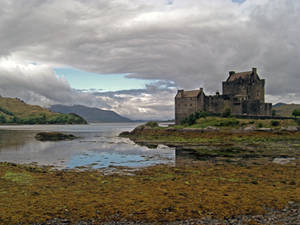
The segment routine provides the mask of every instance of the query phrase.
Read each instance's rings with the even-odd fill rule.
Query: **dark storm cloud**
[[[300,84],[300,31],[300,0],[249,0],[240,5],[229,0],[197,0],[174,1],[170,4],[163,0],[148,1],[144,0],[104,0],[100,1],[66,0],[3,0],[0,4],[0,57],[27,62],[35,62],[50,66],[66,66],[98,73],[130,73],[130,77],[145,79],[174,81],[174,86],[188,89],[204,87],[206,92],[211,93],[221,89],[221,81],[226,79],[228,70],[240,71],[249,70],[255,65],[263,78],[267,79],[267,98],[275,102],[279,100],[299,102]],[[29,91],[31,87],[25,85],[23,95],[30,93],[37,99],[57,100],[56,94],[48,89],[42,90],[36,87]],[[121,109],[119,102],[122,97],[114,95],[115,99],[107,96],[106,107]],[[67,100],[73,91],[68,87],[64,93],[60,93],[64,102],[73,100]],[[148,101],[154,104],[155,100],[149,100],[149,96],[158,97],[159,95],[144,93]],[[138,109],[139,115],[148,109],[144,108]],[[78,96],[89,95],[84,92],[78,92]],[[136,103],[140,102],[129,94]],[[35,82],[43,82],[38,77]],[[174,96],[165,102],[173,101]],[[122,109],[125,114],[130,110]],[[0,74],[0,83],[4,79]],[[147,87],[147,91],[156,91]],[[10,70],[12,77],[15,71]]]

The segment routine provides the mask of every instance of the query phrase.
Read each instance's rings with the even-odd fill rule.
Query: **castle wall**
[[[247,84],[243,82],[237,81],[235,82],[222,82],[223,91],[223,95],[231,96],[238,95],[243,95],[247,96]]]
[[[241,102],[231,102],[231,107],[228,108],[231,108],[231,114],[234,115],[239,115],[243,114],[243,103]]]
[[[184,96],[184,91],[183,91],[181,96],[179,97],[175,97],[175,118],[176,124],[180,124],[181,122],[182,121],[190,115],[198,111],[205,111],[205,96],[203,92],[201,92],[198,96],[192,97],[181,97]]]
[[[264,89],[265,84],[265,80],[257,80],[259,79],[251,81],[247,80],[239,80],[232,82],[224,82],[222,83],[223,89],[223,95],[232,96],[238,95],[243,96],[245,96],[247,99],[244,100],[258,100],[262,102],[264,102],[265,96],[265,87]]]
[[[247,90],[249,98],[247,99],[250,100],[258,100],[262,103],[264,103],[265,95],[265,80],[258,80],[255,82],[248,86],[248,90]]]
[[[216,113],[223,112],[225,107],[226,107],[227,103],[221,96],[208,96],[207,98],[206,96],[205,107],[206,111],[212,113]]]
[[[246,113],[247,115],[260,116],[271,116],[272,114],[272,104],[270,103],[262,103],[258,100],[254,100],[256,101],[245,101],[243,104],[243,105],[246,109],[247,113]]]
[[[178,124],[182,121],[187,117],[198,110],[196,109],[199,108],[199,103],[197,103],[197,98],[195,97],[185,97],[183,98],[175,98],[175,116],[176,124]]]
[[[196,103],[197,104],[196,107],[196,111],[205,111],[205,94],[204,96],[203,91],[198,97]]]

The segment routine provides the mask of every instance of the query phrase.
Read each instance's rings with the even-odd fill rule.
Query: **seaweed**
[[[278,165],[274,164],[245,166],[228,164],[216,165],[191,164],[179,167],[163,166],[156,166],[136,171],[133,176],[121,175],[104,175],[99,171],[61,171],[44,168],[36,168],[27,166],[4,163],[0,163],[0,224],[26,224],[41,223],[54,218],[64,219],[73,224],[80,221],[94,221],[99,222],[126,221],[162,223],[193,218],[201,218],[208,215],[218,218],[230,218],[246,214],[251,215],[264,214],[266,208],[281,209],[287,205],[289,201],[300,202],[300,169],[299,164]]]
[[[79,138],[71,134],[66,134],[58,132],[41,132],[36,134],[35,138],[40,141],[55,141],[68,140],[72,140],[77,138]]]

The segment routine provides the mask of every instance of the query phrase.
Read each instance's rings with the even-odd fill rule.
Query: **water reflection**
[[[4,161],[18,163],[35,163],[39,165],[51,165],[60,168],[73,168],[85,166],[91,168],[107,168],[113,166],[140,167],[158,164],[175,164],[175,150],[164,146],[159,146],[155,149],[151,149],[145,146],[138,146],[128,139],[117,137],[118,133],[127,130],[133,129],[137,124],[93,124],[91,125],[69,126],[25,126],[5,127],[5,131],[1,126],[0,135],[0,161]],[[35,140],[34,135],[40,131],[62,131],[82,137],[72,141],[48,142],[42,142]]]
[[[9,149],[17,151],[31,139],[32,139],[34,134],[32,132],[28,132],[5,130],[0,130],[0,151],[4,149]]]

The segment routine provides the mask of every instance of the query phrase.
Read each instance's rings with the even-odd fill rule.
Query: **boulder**
[[[287,131],[298,131],[298,128],[295,126],[288,126],[287,129]]]
[[[255,126],[249,126],[242,129],[245,131],[254,131],[256,129]]]
[[[203,129],[205,131],[219,131],[220,129],[216,127],[212,126],[209,126]]]
[[[281,129],[282,131],[286,131],[295,132],[299,130],[298,127],[294,126],[289,126],[287,127],[282,127]]]

